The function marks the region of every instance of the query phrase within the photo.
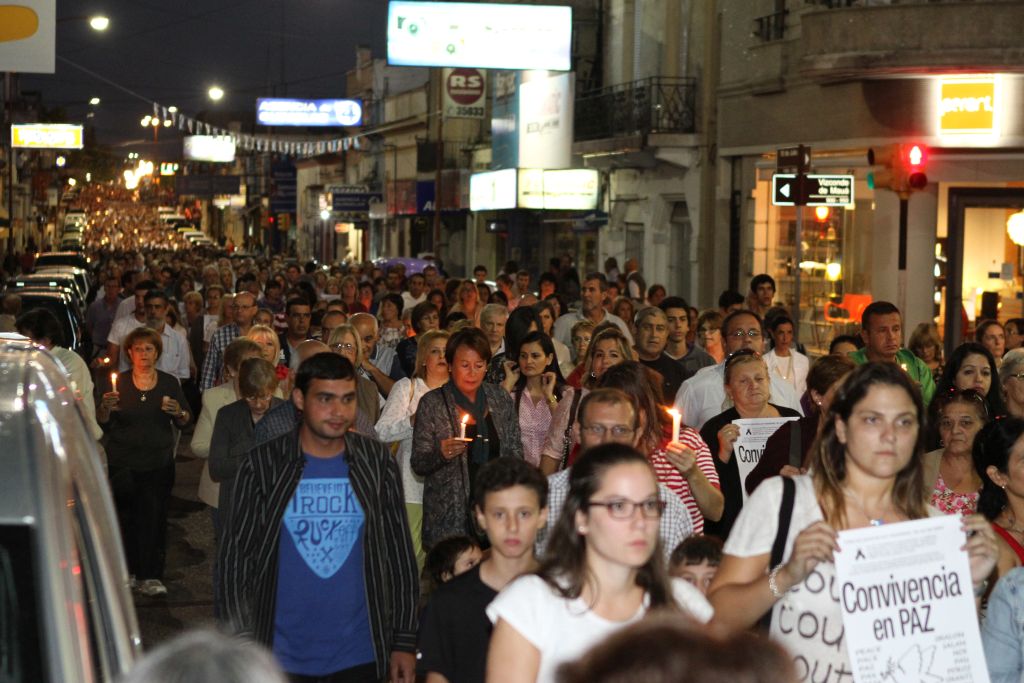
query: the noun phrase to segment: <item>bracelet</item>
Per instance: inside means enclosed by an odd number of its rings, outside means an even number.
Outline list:
[[[780,591],[777,582],[778,575],[784,565],[780,564],[771,570],[768,577],[768,586],[772,595],[776,600],[780,599],[784,596],[784,592]]]
[[[556,397],[552,396],[548,398],[548,402],[551,407],[556,407],[558,404],[558,400]]]

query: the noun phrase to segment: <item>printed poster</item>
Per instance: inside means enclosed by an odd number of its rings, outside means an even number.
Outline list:
[[[759,462],[763,454],[766,442],[783,423],[790,421],[797,420],[797,417],[780,417],[776,418],[756,418],[735,420],[732,422],[740,428],[740,435],[733,445],[733,456],[737,463],[743,496],[744,505],[748,496],[745,485],[746,478]]]
[[[966,541],[959,516],[945,516],[839,532],[838,544],[842,550],[834,555],[849,660],[857,683],[989,683],[988,671],[982,647],[967,554],[961,549]]]

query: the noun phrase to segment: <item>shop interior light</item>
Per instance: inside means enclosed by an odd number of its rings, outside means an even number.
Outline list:
[[[1006,225],[1007,232],[1010,239],[1016,246],[1024,246],[1024,211],[1018,211],[1010,216],[1007,220]]]
[[[831,212],[830,208],[827,206],[816,206],[815,209],[815,217],[818,222],[824,222],[828,220],[830,216]]]
[[[835,282],[841,279],[842,273],[841,263],[836,262],[829,262],[826,266],[826,277],[828,281]]]

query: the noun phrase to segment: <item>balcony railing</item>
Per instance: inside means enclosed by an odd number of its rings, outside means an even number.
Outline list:
[[[759,39],[764,42],[768,42],[781,40],[785,37],[787,10],[783,10],[754,19],[754,27],[752,32],[752,36]]]
[[[977,0],[804,0],[804,5],[820,7],[827,9],[842,9],[856,7],[904,5],[939,4],[954,4],[972,2]],[[1018,3],[1022,0],[1000,0],[1007,3],[1014,2]]]
[[[695,133],[696,80],[691,78],[652,77],[588,92],[578,97],[575,102],[575,140],[581,141],[648,133]]]

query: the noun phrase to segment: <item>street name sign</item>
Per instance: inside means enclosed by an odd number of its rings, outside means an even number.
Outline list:
[[[772,204],[778,206],[842,206],[854,203],[854,175],[830,175],[810,174],[803,176],[802,183],[798,175],[777,173],[772,176]]]

